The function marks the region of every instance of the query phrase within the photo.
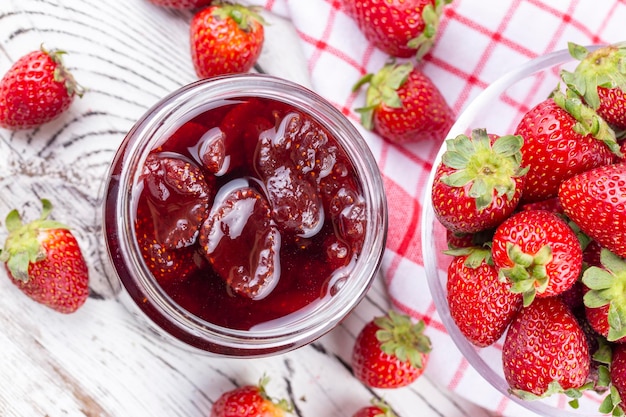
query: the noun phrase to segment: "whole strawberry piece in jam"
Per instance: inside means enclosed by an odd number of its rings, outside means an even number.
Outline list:
[[[491,258],[490,247],[474,247],[445,251],[454,257],[448,267],[447,276],[447,298],[452,318],[463,335],[473,344],[480,347],[489,346],[498,340],[503,334],[515,315],[522,307],[522,296],[511,292],[509,283],[501,281]]]
[[[299,147],[307,132],[302,131],[303,125],[311,122],[299,113],[288,113],[280,122],[276,129],[268,130],[261,133],[256,151],[255,167],[265,186],[268,201],[271,207],[273,220],[285,231],[303,237],[313,237],[323,225],[324,217],[322,203],[314,179],[304,172],[304,166],[298,166],[289,158],[292,148]]]
[[[43,208],[40,218],[29,223],[23,223],[17,210],[13,210],[7,215],[6,224],[9,233],[3,249],[0,253],[0,261],[5,262],[10,279],[19,289],[35,301],[62,313],[73,313],[85,303],[89,293],[89,283],[88,268],[75,237],[68,227],[61,223],[48,218],[52,209],[50,201],[42,199]]]
[[[261,52],[264,41],[263,18],[251,8],[236,4],[222,3],[218,2],[197,12],[190,23],[190,39],[192,60],[198,77],[203,78],[232,73],[243,73],[249,71],[255,64]]]
[[[538,298],[529,306],[524,308],[516,315],[507,332],[502,351],[502,356],[504,375],[513,393],[525,399],[531,399],[583,388],[589,374],[591,360],[586,338],[575,317],[558,297]]]
[[[356,182],[356,175],[345,158],[338,157],[330,173],[319,180],[319,188],[326,215],[334,221],[337,237],[349,245],[350,253],[359,254],[362,248],[365,237],[367,215],[364,198]]]
[[[351,417],[397,417],[390,407],[386,402],[377,400],[372,400],[372,404],[361,408],[354,413]]]
[[[284,399],[278,400],[270,398],[266,391],[266,386],[268,379],[263,377],[258,385],[245,385],[226,392],[219,397],[214,403],[212,407],[210,417],[282,417],[291,412],[293,407]]]
[[[145,161],[142,173],[142,177],[146,199],[153,221],[156,240],[165,247],[170,249],[186,247],[195,243],[198,235],[198,231],[208,214],[210,200],[215,192],[208,183],[199,167],[181,155],[169,152],[150,154]]]
[[[395,388],[408,385],[415,381],[424,371],[431,348],[430,339],[423,333],[425,326],[423,320],[414,324],[409,316],[390,311],[387,315],[378,317],[367,323],[357,336],[351,358],[351,363],[355,377],[368,386],[376,388]]]
[[[585,47],[569,42],[568,48],[572,56],[580,61],[573,72],[563,70],[560,75],[568,87],[577,94],[608,123],[617,129],[626,130],[626,65],[626,44],[607,45],[590,52]]]
[[[167,247],[161,240],[157,239],[153,214],[148,207],[145,198],[139,202],[137,210],[137,219],[135,225],[135,232],[139,248],[147,267],[158,282],[162,285],[184,282],[201,264],[202,256],[198,255],[196,246],[187,246],[179,248]]]
[[[574,175],[595,167],[612,163],[615,156],[613,152],[621,154],[615,138],[615,134],[597,114],[574,98],[568,98],[562,93],[555,93],[553,98],[546,99],[527,112],[518,125],[515,134],[524,138],[522,165],[529,168],[522,196],[522,202],[534,202],[548,199],[556,196],[561,182]],[[580,122],[571,114],[577,114],[580,119],[587,122]]]
[[[626,294],[623,289],[626,285],[626,260],[603,248],[600,254],[600,266],[591,266],[584,271],[582,278],[585,293],[583,298],[587,319],[594,330],[612,342],[626,342]]]
[[[158,6],[170,8],[183,10],[194,9],[202,7],[207,6],[211,4],[212,0],[148,0],[152,3]]]
[[[407,58],[412,56],[423,57],[431,48],[434,44],[439,24],[440,16],[446,4],[451,3],[451,0],[343,0],[343,4],[347,11],[354,19],[365,37],[377,47],[386,53],[392,56]]]
[[[405,143],[425,141],[442,141],[455,120],[455,116],[452,110],[439,90],[428,77],[410,63],[401,64],[387,64],[375,74],[367,74],[354,86],[355,90],[368,83],[365,106],[356,109],[361,115],[361,122],[364,127],[377,133],[387,140],[393,143]]]
[[[558,194],[559,199],[565,213],[585,234],[616,254],[622,257],[626,257],[626,213],[624,209],[626,202],[626,162],[591,169],[565,180],[560,186]]]
[[[279,281],[281,268],[280,261],[281,235],[271,218],[269,204],[261,194],[246,185],[235,183],[228,183],[219,191],[210,214],[200,231],[199,241],[206,257],[216,271],[234,293],[256,300],[264,298],[271,293]]]
[[[582,271],[582,249],[575,233],[563,219],[553,212],[542,210],[529,210],[516,213],[503,222],[495,231],[492,244],[492,258],[500,276],[512,283],[511,291],[524,295],[524,305],[528,306],[536,297],[547,297],[559,295],[573,286]]]
[[[82,96],[84,90],[76,82],[73,76],[64,66],[62,60],[63,51],[53,50],[47,51],[42,46],[41,50],[31,52],[17,60],[0,81],[0,126],[11,130],[30,129],[51,121],[57,118],[69,108],[75,96]]]
[[[475,233],[496,227],[515,210],[520,200],[527,170],[521,166],[522,156],[520,150],[524,142],[520,136],[502,136],[488,135],[484,129],[475,129],[469,137],[463,134],[446,141],[446,150],[442,156],[442,160],[436,169],[432,190],[432,204],[437,219],[448,229],[456,233]]]

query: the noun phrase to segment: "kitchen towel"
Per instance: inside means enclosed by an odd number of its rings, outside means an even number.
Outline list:
[[[612,43],[626,40],[626,0],[455,0],[445,7],[434,48],[423,58],[422,71],[432,79],[455,112],[459,115],[478,94],[500,76],[540,55],[566,48],[569,41],[584,45]],[[394,307],[428,323],[428,332],[433,342],[433,351],[426,372],[431,380],[499,415],[508,416],[528,416],[528,412],[490,386],[467,362],[452,342],[436,311],[426,280],[421,249],[420,224],[425,186],[440,143],[422,143],[400,146],[388,143],[376,135],[360,128],[377,160],[383,176],[389,205],[389,236],[382,271]],[[241,0],[245,4],[257,5],[289,19],[295,27],[300,40],[313,89],[328,100],[360,127],[358,115],[354,109],[364,104],[364,92],[351,92],[353,84],[366,73],[376,72],[389,58],[365,39],[350,16],[345,13],[341,0]],[[597,399],[584,399],[580,402],[597,411]],[[566,400],[554,399],[556,407],[567,408]],[[501,344],[496,344],[491,350],[501,349]]]

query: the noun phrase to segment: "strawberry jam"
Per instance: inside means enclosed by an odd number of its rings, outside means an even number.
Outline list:
[[[289,315],[332,294],[340,287],[360,253],[365,233],[365,203],[356,174],[346,154],[329,132],[309,116],[291,106],[272,99],[254,98],[234,98],[187,121],[150,152],[144,164],[140,179],[142,186],[138,199],[135,229],[142,256],[160,285],[173,300],[191,313],[214,324],[235,329],[245,329]]]
[[[349,120],[326,100],[299,85],[270,76],[254,74],[239,74],[203,80],[185,86],[156,103],[128,132],[114,158],[105,188],[103,227],[109,261],[118,280],[110,280],[119,299],[158,336],[211,354],[243,357],[260,356],[291,350],[313,341],[336,326],[363,298],[379,267],[385,247],[387,216],[382,178],[369,147]]]

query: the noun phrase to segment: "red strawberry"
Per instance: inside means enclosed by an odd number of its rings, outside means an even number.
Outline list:
[[[176,9],[186,10],[187,9],[194,9],[202,7],[207,6],[211,4],[212,0],[148,0],[152,3],[158,6]]]
[[[626,257],[626,212],[624,208],[626,201],[626,162],[592,169],[572,177],[561,184],[558,195],[565,213],[589,237],[621,257]]]
[[[582,278],[585,293],[583,298],[586,316],[592,328],[611,342],[626,343],[626,294],[624,290],[626,283],[626,260],[603,248],[600,254],[600,266],[591,266],[584,271]]]
[[[562,71],[561,75],[566,85],[583,99],[585,103],[593,109],[608,123],[618,129],[622,130],[626,129],[626,69],[623,64],[626,59],[626,44],[609,45],[601,47],[591,52],[584,47],[573,43],[568,44],[570,53],[573,57],[580,61],[574,72]]]
[[[501,281],[491,259],[490,248],[471,247],[458,250],[446,251],[447,254],[455,256],[448,267],[447,278],[447,297],[451,316],[461,332],[470,342],[479,347],[489,346],[498,340],[504,333],[514,316],[522,308],[522,296],[511,292],[509,283]]]
[[[12,130],[28,129],[36,127],[55,119],[68,109],[73,101],[75,95],[82,96],[84,90],[77,84],[69,71],[63,66],[62,55],[66,52],[55,50],[47,51],[42,46],[41,50],[31,52],[17,60],[0,81],[0,127]]]
[[[11,281],[30,298],[61,313],[73,313],[85,303],[89,293],[88,268],[77,241],[67,226],[48,218],[52,208],[50,201],[42,199],[43,209],[40,218],[24,225],[16,209],[7,214],[6,225],[9,232],[4,248],[0,253],[0,260],[5,263]]]
[[[542,210],[530,210],[516,213],[503,222],[495,231],[492,244],[492,257],[500,275],[512,283],[511,291],[524,295],[524,306],[529,305],[535,297],[551,297],[562,293],[570,288],[578,278],[582,269],[582,249],[575,233],[565,221],[553,212]]]
[[[372,405],[366,406],[361,408],[354,413],[351,417],[397,417],[390,407],[384,401],[376,400],[372,400]]]
[[[446,141],[447,150],[442,156],[442,161],[436,169],[432,192],[432,204],[437,219],[448,229],[457,233],[474,233],[496,227],[515,210],[522,194],[525,178],[526,170],[520,166],[522,139],[518,136],[502,136],[488,135],[484,129],[475,129],[470,137],[462,134],[452,139]]]
[[[349,15],[353,17],[364,36],[378,48],[392,56],[407,58],[416,55],[418,59],[425,55],[434,44],[441,14],[446,4],[451,3],[451,0],[343,0],[344,6]]]
[[[408,385],[415,381],[424,371],[431,348],[430,338],[423,334],[425,326],[423,320],[415,323],[407,316],[391,311],[387,315],[378,317],[367,323],[357,336],[353,350],[351,360],[353,370],[355,377],[368,386],[378,388],[394,388]]]
[[[243,73],[249,71],[256,62],[261,52],[264,41],[263,18],[251,8],[236,4],[219,3],[203,9],[193,16],[190,26],[190,39],[192,60],[198,77],[203,78],[232,73]]]
[[[513,393],[523,398],[529,399],[582,388],[586,382],[589,374],[591,360],[585,335],[573,314],[558,297],[537,298],[533,303],[521,310],[511,323],[504,342],[502,353],[504,375]]]
[[[236,388],[221,395],[214,403],[212,407],[210,417],[281,417],[285,415],[285,412],[291,412],[292,408],[290,404],[285,400],[275,400],[269,397],[266,391],[267,378],[262,378],[258,385],[247,385]]]
[[[598,116],[584,115],[589,120],[593,120],[597,122],[590,122],[591,126],[586,126],[571,115],[564,107],[573,107],[572,112],[579,112],[590,110],[580,103],[576,104],[574,99],[565,98],[563,94],[555,94],[555,98],[546,99],[526,113],[514,132],[524,138],[522,165],[529,168],[522,196],[522,202],[530,202],[545,200],[556,196],[560,182],[576,174],[601,165],[606,165],[612,162],[614,157],[612,150],[619,151],[614,134]]]
[[[280,261],[281,235],[276,226],[271,220],[270,206],[266,199],[258,192],[246,186],[238,187],[234,182],[231,189],[228,183],[218,195],[208,218],[201,228],[199,241],[207,258],[215,270],[228,285],[230,289],[239,295],[253,299],[261,299],[269,295],[277,284],[280,276]]]
[[[375,74],[367,74],[354,86],[355,91],[369,82],[366,94],[366,102],[364,107],[355,109],[361,114],[361,121],[364,127],[377,133],[392,143],[403,143],[425,141],[439,142],[443,140],[455,119],[455,115],[439,90],[428,77],[410,63],[400,64],[387,64]]]
[[[208,215],[210,201],[213,197],[214,193],[213,187],[208,184],[200,168],[191,161],[186,159],[181,155],[169,152],[152,154],[148,156],[143,167],[142,176],[147,205],[151,214],[150,218],[154,219],[154,227],[156,239],[165,247],[171,249],[184,247],[193,245],[196,241],[199,228]]]
[[[187,279],[192,273],[198,269],[201,264],[202,256],[198,256],[196,246],[187,246],[179,248],[167,248],[156,236],[156,232],[154,224],[153,215],[150,211],[145,200],[139,202],[137,210],[137,219],[135,225],[135,232],[139,248],[147,267],[158,282],[162,285],[181,282]]]

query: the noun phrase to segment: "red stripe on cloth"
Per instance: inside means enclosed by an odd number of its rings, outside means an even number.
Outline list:
[[[384,177],[384,184],[389,204],[388,211],[389,213],[387,247],[407,259],[418,264],[423,264],[423,259],[421,251],[420,226],[422,207],[419,200],[387,177]]]
[[[311,36],[305,32],[297,30],[296,31],[301,40],[313,46],[316,51],[308,62],[308,69],[310,73],[313,72],[316,63],[320,56],[322,51],[330,54],[344,61],[355,68],[362,73],[366,73],[367,69],[363,66],[361,62],[357,61],[339,49],[333,47],[324,41]]]
[[[450,382],[447,387],[450,390],[454,391],[460,383],[466,371],[469,367],[468,361],[464,358],[462,358]]]
[[[496,413],[500,415],[504,415],[511,401],[508,397],[504,396],[502,396],[501,400],[497,405],[495,408]]]
[[[447,330],[441,321],[435,320],[434,321],[433,317],[436,312],[436,307],[434,302],[429,303],[428,307],[423,313],[411,307],[404,303],[396,297],[391,296],[391,302],[395,309],[403,313],[408,315],[417,320],[423,320],[429,329],[434,329],[444,334],[448,334]]]

